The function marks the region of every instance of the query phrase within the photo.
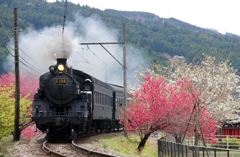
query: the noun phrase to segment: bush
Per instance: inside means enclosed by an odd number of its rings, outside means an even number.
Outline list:
[[[219,145],[220,148],[227,148],[227,144],[228,146],[228,148],[231,149],[239,149],[240,147],[240,139],[234,138],[236,137],[232,137],[230,138],[223,138],[221,143]]]

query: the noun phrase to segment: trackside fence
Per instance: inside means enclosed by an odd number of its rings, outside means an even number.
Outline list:
[[[160,140],[159,138],[158,143],[158,157],[240,157],[240,150],[238,149],[227,149],[210,147],[196,146],[192,146],[170,142],[164,141],[166,140]]]

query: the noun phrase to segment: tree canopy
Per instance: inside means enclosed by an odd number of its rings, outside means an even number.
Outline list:
[[[148,75],[144,77],[144,81],[141,85],[140,88],[131,95],[132,100],[130,101],[126,110],[122,111],[122,118],[121,123],[123,124],[126,131],[136,131],[139,133],[141,140],[138,147],[139,151],[141,151],[150,135],[152,133],[159,130],[168,132],[173,135],[178,142],[180,142],[186,131],[186,136],[191,137],[194,133],[194,119],[192,118],[190,113],[192,112],[196,114],[195,106],[194,105],[198,98],[186,89],[193,89],[195,93],[199,93],[193,86],[192,82],[185,78],[177,81],[176,84],[170,84],[163,78],[165,77]],[[212,135],[216,133],[217,127],[214,118],[210,116],[206,110],[202,110],[200,114],[200,122],[204,134]]]
[[[15,107],[15,74],[11,73],[9,74],[3,74],[0,78],[0,138],[13,132],[14,125]],[[26,75],[22,74],[20,77],[20,94],[21,92],[20,101],[20,125],[22,125],[27,122],[31,120],[31,106],[33,97],[37,89],[38,81],[36,77]]]
[[[188,64],[182,60],[178,60],[174,59],[170,60],[169,66],[165,67],[159,65],[155,65],[153,70],[147,69],[136,73],[139,80],[140,87],[133,89],[132,100],[126,110],[122,114],[122,122],[126,130],[134,130],[140,132],[141,141],[138,148],[140,150],[143,148],[144,144],[151,133],[158,130],[165,131],[173,135],[177,142],[182,142],[185,136],[191,136],[195,135],[195,145],[198,145],[198,140],[200,139],[204,140],[206,135],[209,136],[215,135],[218,127],[228,120],[236,117],[236,110],[239,109],[239,77],[234,69],[230,67],[227,61],[219,62],[214,59],[216,58],[204,54],[205,58],[197,64]]]

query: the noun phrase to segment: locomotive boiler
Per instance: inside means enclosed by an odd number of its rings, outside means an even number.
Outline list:
[[[115,129],[119,129],[119,117],[120,111],[123,105],[123,87],[106,83],[99,80],[79,70],[74,69],[67,64],[67,60],[63,58],[59,58],[56,65],[49,66],[49,72],[48,72],[40,76],[38,92],[35,95],[32,107],[33,107],[32,121],[36,123],[37,128],[43,132],[46,132],[46,136],[48,140],[63,139],[72,139],[79,135],[90,132],[96,132],[105,130],[109,131]]]

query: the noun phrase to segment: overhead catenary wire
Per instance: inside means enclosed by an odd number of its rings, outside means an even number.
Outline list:
[[[101,61],[109,67],[111,68],[108,64],[99,57],[90,49],[88,45],[86,45],[88,49],[86,50],[88,50]]]
[[[80,57],[84,59],[85,60],[81,62],[91,65],[92,65],[99,68],[99,69],[106,70],[96,65],[91,63],[86,59],[78,52],[77,52],[79,56],[82,56]]]
[[[85,61],[85,62],[91,64],[80,54],[77,50],[78,55],[82,57]]]
[[[65,55],[65,49],[64,36],[63,37],[65,24],[66,19],[67,7],[67,0],[65,0],[65,4],[64,13],[63,19],[64,17],[63,21],[62,34],[62,38],[64,53],[64,57]]]
[[[67,5],[67,0],[65,0],[65,4],[64,15],[63,25],[62,30],[62,36],[64,32],[65,23],[66,19]]]
[[[87,64],[92,65],[100,69],[105,70],[107,69],[101,67],[89,62],[86,58],[77,51],[77,53],[84,61],[83,62]],[[88,49],[85,50],[88,50],[96,57],[105,64],[112,70],[114,70],[114,69],[101,59],[101,58],[96,55],[96,53],[95,53],[87,46]],[[121,74],[119,73],[118,73],[119,75]],[[82,49],[84,49],[83,47]]]

